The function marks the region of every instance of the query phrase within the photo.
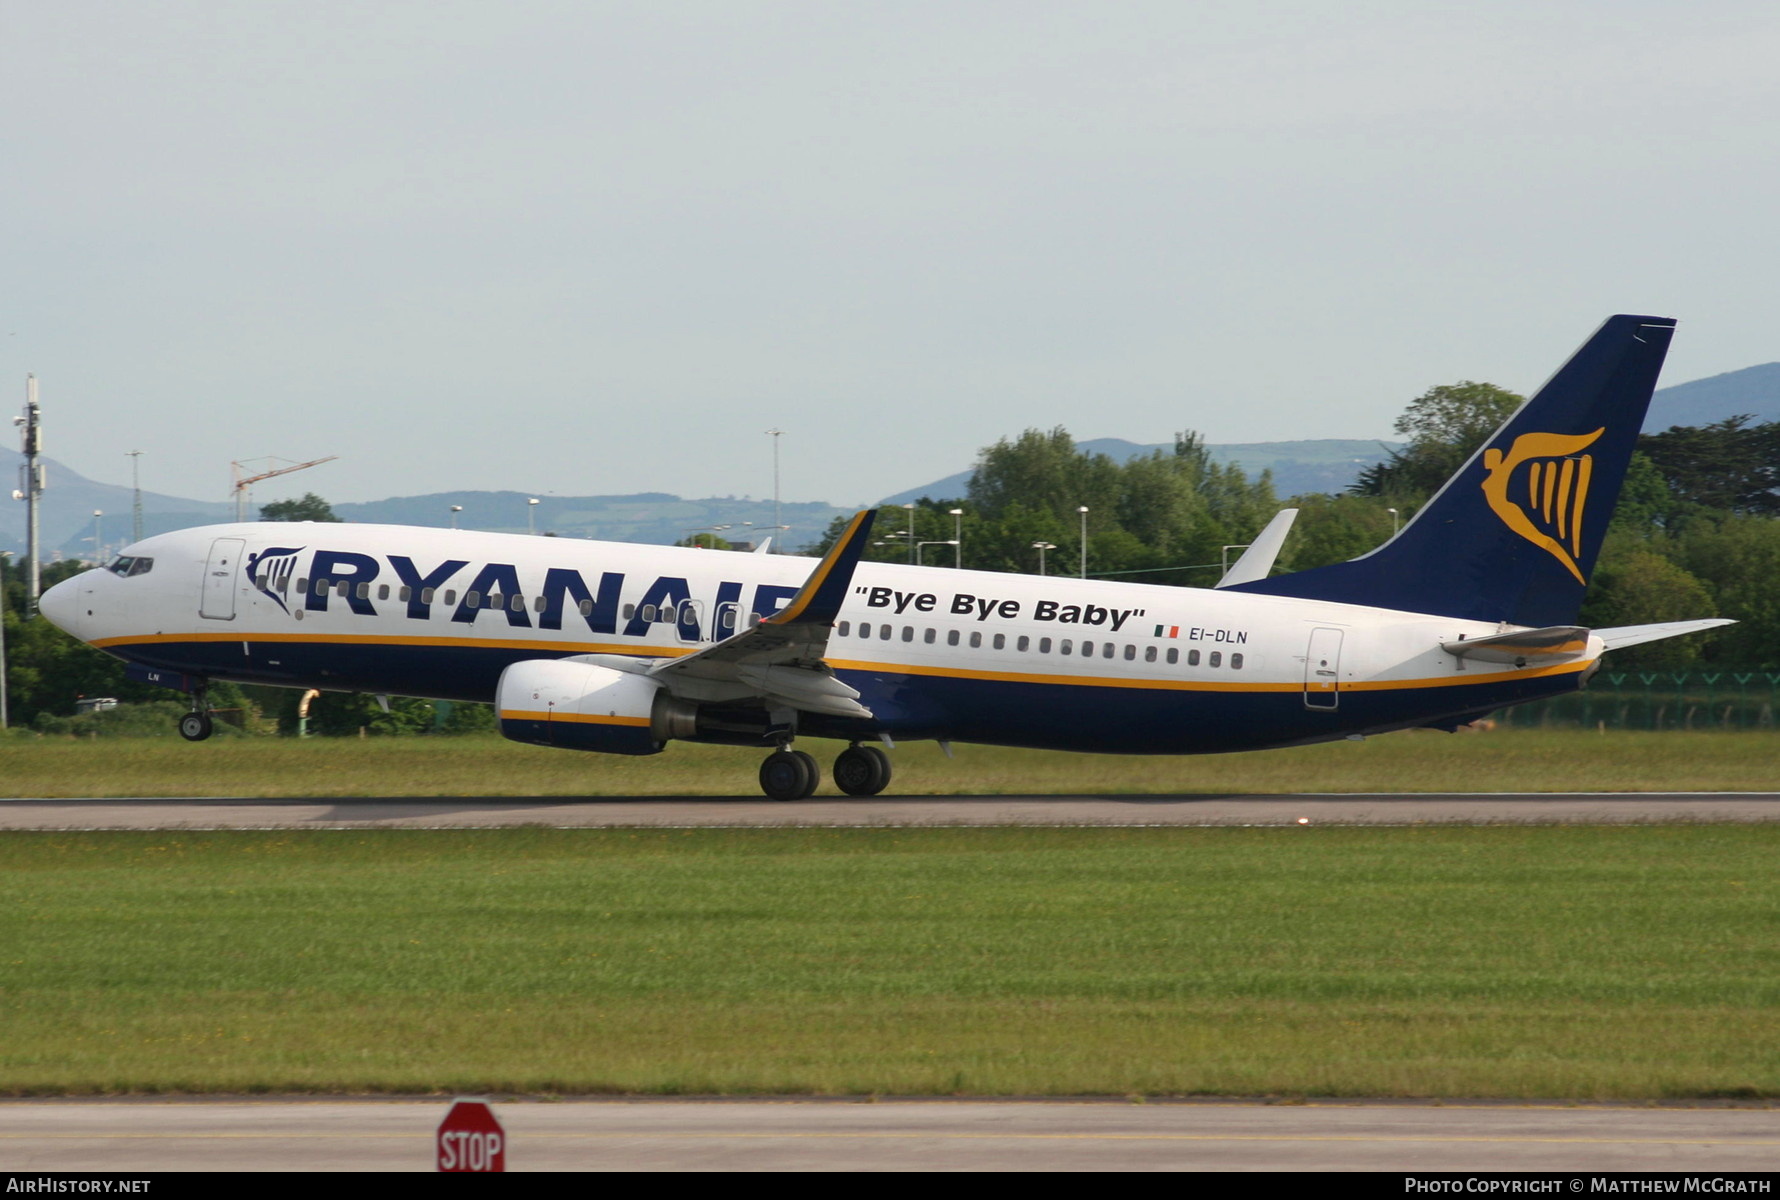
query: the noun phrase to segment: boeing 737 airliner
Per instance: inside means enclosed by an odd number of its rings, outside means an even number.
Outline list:
[[[1186,754],[1291,746],[1415,727],[1452,729],[1486,712],[1581,688],[1607,650],[1727,623],[1710,620],[1589,631],[1574,622],[1675,324],[1659,317],[1613,316],[1390,541],[1361,559],[1269,578],[1288,516],[1272,525],[1216,589],[1196,589],[861,562],[874,514],[861,511],[825,558],[810,559],[395,526],[259,523],[214,526],[154,536],[42,595],[41,611],[60,627],[129,663],[132,677],[184,690],[193,698],[179,731],[194,741],[212,732],[205,691],[211,680],[494,703],[506,737],[539,745],[623,754],[656,754],[672,739],[762,746],[761,788],[781,801],[810,796],[820,780],[814,759],[792,746],[799,734],[849,741],[832,768],[836,785],[852,796],[880,793],[891,777],[884,745],[920,738],[1117,753]]]

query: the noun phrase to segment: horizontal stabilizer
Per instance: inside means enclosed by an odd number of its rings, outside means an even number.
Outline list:
[[[1442,642],[1442,649],[1458,658],[1523,666],[1530,663],[1554,661],[1571,658],[1586,652],[1590,630],[1577,626],[1553,626],[1544,628],[1517,631],[1479,638]]]
[[[1295,508],[1287,508],[1280,511],[1256,537],[1236,563],[1234,563],[1214,587],[1222,588],[1267,578],[1299,511]]]
[[[1627,647],[1736,623],[1732,619],[1715,618],[1600,629],[1595,632],[1605,643],[1608,650]]]

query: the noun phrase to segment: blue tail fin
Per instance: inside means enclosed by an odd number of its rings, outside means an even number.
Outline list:
[[[1347,562],[1234,586],[1231,590],[1307,598],[1529,626],[1569,625],[1575,620],[1673,332],[1671,319],[1621,315],[1612,317],[1445,485],[1392,540],[1365,556]]]

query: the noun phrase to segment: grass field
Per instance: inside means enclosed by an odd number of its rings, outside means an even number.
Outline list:
[[[907,743],[893,753],[896,775],[889,794],[1249,793],[1411,791],[1766,791],[1780,786],[1780,737],[1767,732],[1579,732],[1518,730],[1456,735],[1417,733],[1285,750],[1192,757],[1101,756],[959,745],[949,760],[932,743]],[[13,796],[175,796],[674,795],[755,796],[760,751],[675,743],[662,755],[639,759],[559,751],[510,743],[495,736],[349,739],[230,738],[190,745],[173,738],[74,739],[24,736],[0,741],[5,794]],[[802,739],[827,771],[841,745]]]
[[[1776,1097],[1780,1083],[1780,829],[1761,825],[1352,829],[565,830],[14,834],[0,840],[0,1091],[11,1094],[169,1091],[1379,1095],[1604,1098]]]

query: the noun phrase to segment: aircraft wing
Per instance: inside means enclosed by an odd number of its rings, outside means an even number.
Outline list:
[[[876,510],[861,510],[784,609],[703,650],[674,659],[654,661],[609,655],[585,655],[586,660],[646,675],[656,679],[674,695],[693,700],[726,701],[758,696],[784,707],[844,717],[872,717],[870,710],[858,703],[858,692],[839,681],[824,661],[828,639],[870,535]]]

